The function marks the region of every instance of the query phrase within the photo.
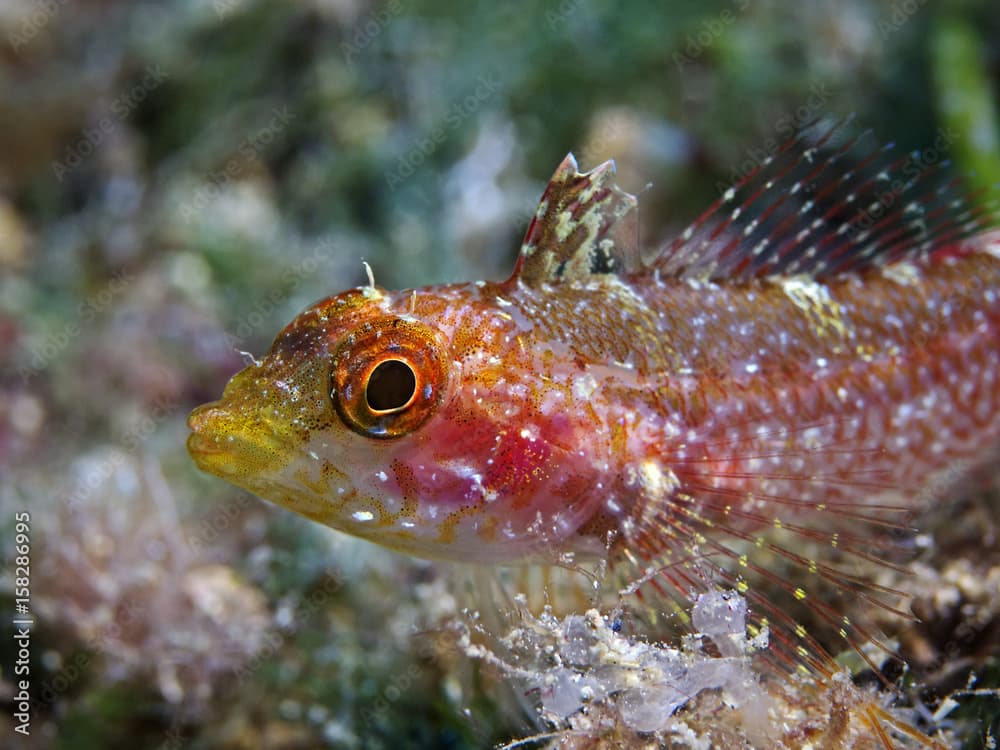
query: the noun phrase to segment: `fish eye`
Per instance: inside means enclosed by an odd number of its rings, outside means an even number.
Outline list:
[[[385,439],[403,436],[417,429],[436,411],[446,387],[448,374],[444,354],[446,345],[442,341],[440,335],[424,324],[416,321],[389,317],[368,322],[346,336],[339,345],[331,362],[330,383],[330,398],[341,420],[352,430],[367,437]]]
[[[370,374],[365,392],[367,404],[372,411],[386,413],[402,410],[410,404],[416,392],[416,376],[410,364],[397,359],[387,359],[377,365]]]

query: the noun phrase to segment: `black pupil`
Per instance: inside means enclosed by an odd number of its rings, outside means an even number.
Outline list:
[[[397,360],[388,360],[378,365],[372,372],[366,388],[366,399],[369,407],[375,411],[389,411],[402,408],[411,400],[416,389],[416,382],[415,375],[411,367],[405,363]]]

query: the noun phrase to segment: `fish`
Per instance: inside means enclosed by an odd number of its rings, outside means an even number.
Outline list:
[[[787,669],[831,677],[838,670],[829,653],[854,650],[879,672],[865,645],[894,649],[844,607],[839,597],[911,616],[892,589],[861,570],[899,567],[894,556],[907,550],[919,515],[1000,455],[1000,233],[990,194],[969,192],[942,161],[930,164],[873,144],[871,135],[841,122],[806,127],[725,192],[696,220],[649,258],[641,254],[637,198],[616,186],[612,160],[582,173],[571,153],[560,163],[542,195],[509,278],[390,291],[369,283],[313,303],[278,334],[268,353],[233,376],[219,399],[190,413],[188,448],[198,468],[321,524],[411,556],[493,566],[598,559],[630,570],[681,614],[700,591],[724,587],[748,597],[757,629],[770,629],[773,657]]]

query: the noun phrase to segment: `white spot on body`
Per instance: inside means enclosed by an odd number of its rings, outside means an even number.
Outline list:
[[[574,397],[583,400],[589,400],[597,389],[597,381],[591,374],[584,374],[573,379],[573,384],[572,388]]]

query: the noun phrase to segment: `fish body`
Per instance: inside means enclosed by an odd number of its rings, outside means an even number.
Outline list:
[[[582,175],[568,156],[546,189],[511,279],[390,292],[371,285],[337,294],[308,308],[278,335],[268,355],[233,377],[220,401],[200,407],[190,416],[189,450],[201,468],[328,526],[413,555],[479,563],[516,563],[598,557],[635,564],[680,598],[719,581],[745,592],[754,576],[768,578],[794,603],[810,598],[814,575],[850,593],[879,591],[831,560],[876,559],[896,529],[971,470],[996,456],[1000,443],[1000,241],[990,210],[962,201],[927,177],[902,183],[874,221],[868,208],[894,174],[878,157],[829,131],[794,141],[718,202],[654,260],[643,263],[634,237],[635,199],[614,187],[610,162]],[[816,602],[817,615],[857,649],[863,640],[834,607]],[[789,649],[813,666],[811,637],[789,619]],[[782,579],[776,563],[798,565],[803,581]],[[780,625],[784,605],[767,600],[766,612]]]

